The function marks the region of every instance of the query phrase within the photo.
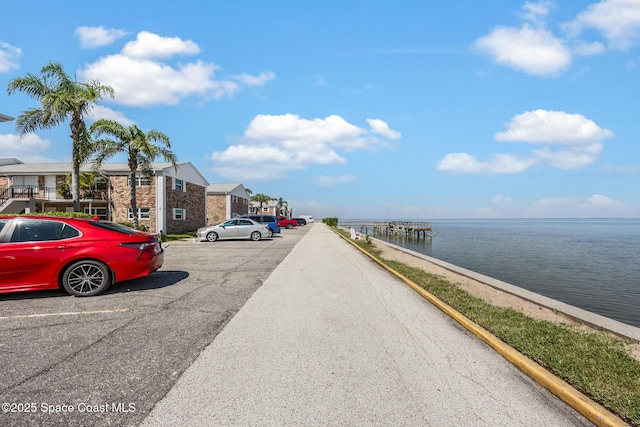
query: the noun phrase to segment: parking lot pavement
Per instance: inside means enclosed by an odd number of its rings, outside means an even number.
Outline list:
[[[328,425],[336,426],[385,425],[436,426],[445,425],[504,426],[549,426],[592,425],[588,421],[523,374],[483,343],[335,234],[323,224],[315,224],[229,323],[183,375],[143,422],[143,426]]]
[[[117,284],[101,296],[84,298],[70,296],[62,291],[0,294],[0,400],[3,410],[0,414],[0,425],[21,426],[126,426],[139,424],[158,400],[162,398],[184,371],[211,342],[308,230],[304,228],[284,231],[278,238],[257,241],[224,241],[212,243],[174,242],[167,244],[163,269],[145,278]]]

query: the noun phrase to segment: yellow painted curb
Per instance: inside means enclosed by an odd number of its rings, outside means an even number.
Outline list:
[[[535,381],[547,389],[597,426],[630,426],[620,418],[576,389],[509,345],[502,341],[497,337],[424,289],[416,283],[381,262],[349,239],[332,228],[336,234],[349,243],[393,275],[409,286],[435,306],[448,315],[491,347]]]

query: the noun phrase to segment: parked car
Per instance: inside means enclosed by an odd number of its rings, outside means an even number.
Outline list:
[[[310,215],[300,215],[300,217],[305,219],[307,222],[308,223],[313,223],[314,221],[313,217]]]
[[[206,240],[210,242],[214,242],[218,240],[239,239],[249,239],[257,242],[263,238],[270,237],[270,233],[268,225],[259,223],[248,218],[235,218],[216,225],[201,228],[197,230],[197,238],[200,240]]]
[[[0,293],[62,288],[72,295],[81,296],[98,295],[114,283],[146,276],[160,268],[165,260],[159,235],[139,231],[114,223],[102,220],[47,216],[0,216]]]
[[[281,233],[280,227],[278,225],[278,221],[276,217],[271,215],[251,214],[244,214],[236,217],[237,218],[248,218],[255,221],[259,223],[266,224],[269,226],[270,232],[270,236],[268,237],[273,237],[273,233]]]
[[[303,226],[307,225],[307,223],[306,219],[302,218],[293,218],[298,224],[298,226]]]
[[[278,226],[281,228],[285,228],[290,229],[298,226],[298,222],[294,219],[288,218],[284,216],[279,216],[277,217],[278,221]]]

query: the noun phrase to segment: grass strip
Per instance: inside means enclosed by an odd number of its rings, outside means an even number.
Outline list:
[[[640,426],[640,362],[631,355],[624,340],[606,332],[586,332],[570,325],[534,319],[514,309],[494,306],[464,290],[458,285],[441,277],[398,262],[381,258],[381,253],[370,240],[351,241],[384,263],[448,304],[522,353],[634,426]],[[343,235],[348,238],[348,233],[338,230]]]
[[[161,235],[161,238],[162,242],[166,242],[196,237],[196,233],[194,232],[190,232],[192,233],[174,234],[165,234]]]

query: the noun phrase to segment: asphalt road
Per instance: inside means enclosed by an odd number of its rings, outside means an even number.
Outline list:
[[[315,224],[216,338],[203,352],[143,422],[143,426],[389,426],[583,426],[592,424],[521,372],[481,341],[322,224]]]
[[[196,359],[308,231],[310,226],[284,231],[277,238],[258,241],[222,241],[214,243],[173,242],[166,249],[164,267],[146,278],[117,284],[101,296],[86,298],[72,297],[61,291],[0,295],[0,404],[0,426],[114,426],[137,425],[146,417],[156,402],[163,398],[180,376]]]

